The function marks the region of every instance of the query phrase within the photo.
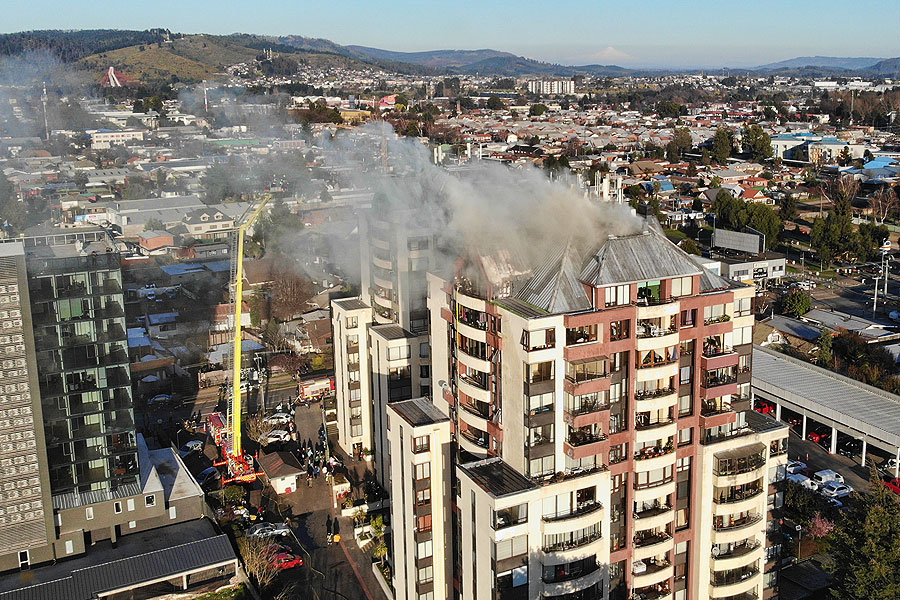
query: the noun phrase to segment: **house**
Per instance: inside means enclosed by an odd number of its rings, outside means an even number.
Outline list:
[[[175,246],[174,236],[170,233],[166,231],[145,231],[138,235],[138,244],[146,251],[150,253],[154,253],[154,251],[166,250]]]
[[[297,490],[300,476],[304,473],[302,466],[290,452],[274,452],[267,454],[260,454],[257,461],[277,494],[289,494]]]
[[[234,227],[234,218],[228,216],[220,210],[212,207],[205,207],[193,211],[189,213],[184,217],[183,222],[187,231],[187,235],[194,238],[207,238],[212,239],[226,237]]]

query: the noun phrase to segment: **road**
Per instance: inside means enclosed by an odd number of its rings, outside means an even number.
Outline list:
[[[797,433],[792,429],[789,435],[788,455],[791,460],[798,460],[805,463],[813,472],[825,469],[831,469],[841,474],[844,478],[846,483],[856,490],[864,490],[868,487],[869,473],[867,468],[862,467],[859,463],[859,457],[851,458],[836,454],[830,454],[820,445],[814,442],[801,439]]]

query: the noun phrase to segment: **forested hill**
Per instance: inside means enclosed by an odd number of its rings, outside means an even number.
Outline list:
[[[169,35],[176,37],[181,34],[172,34],[164,29],[153,29],[144,31],[112,30],[86,30],[74,31],[52,30],[31,31],[6,34],[0,34],[0,56],[13,56],[32,51],[48,51],[64,62],[74,62],[93,54],[111,51],[131,46],[161,42]]]

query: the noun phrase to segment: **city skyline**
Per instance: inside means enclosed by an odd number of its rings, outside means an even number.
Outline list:
[[[378,7],[356,2],[347,3],[337,12],[328,5],[305,3],[299,7],[282,0],[266,3],[266,9],[247,14],[239,3],[192,2],[187,5],[163,0],[151,14],[129,5],[95,5],[86,2],[62,3],[57,0],[45,0],[35,5],[10,6],[5,13],[3,32],[43,29],[145,29],[162,26],[179,32],[221,34],[241,32],[275,36],[296,35],[328,39],[340,44],[369,46],[398,51],[493,48],[538,60],[570,65],[599,63],[635,67],[694,68],[746,68],[801,56],[900,57],[900,46],[891,36],[890,24],[900,15],[900,6],[880,1],[864,14],[839,12],[845,7],[831,0],[812,4],[781,5],[767,0],[755,4],[751,22],[745,21],[747,6],[736,3],[717,4],[704,0],[689,7],[653,0],[634,6],[604,6],[587,15],[583,5],[572,2],[555,3],[552,10],[535,2],[478,4],[468,1],[454,3],[452,10],[417,11],[419,6],[405,0]],[[875,21],[866,18],[873,12],[882,15]]]

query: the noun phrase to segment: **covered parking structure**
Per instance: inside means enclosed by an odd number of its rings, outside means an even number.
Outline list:
[[[753,346],[752,390],[755,403],[758,398],[775,404],[775,418],[781,420],[782,409],[787,408],[802,416],[802,439],[806,438],[808,417],[831,427],[831,453],[836,452],[837,432],[862,440],[861,461],[864,465],[869,444],[894,457],[900,464],[900,397],[885,391],[767,348]],[[896,467],[894,477],[900,476]]]

